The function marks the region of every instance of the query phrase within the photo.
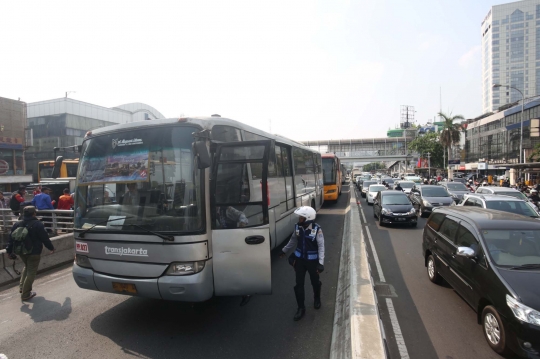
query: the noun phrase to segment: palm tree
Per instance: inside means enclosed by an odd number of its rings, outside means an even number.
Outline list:
[[[440,140],[442,145],[447,148],[448,156],[449,161],[451,157],[451,152],[452,146],[460,142],[460,138],[462,126],[453,122],[456,120],[462,120],[465,118],[461,115],[446,114],[442,112],[437,113],[441,117],[443,124],[443,129],[440,136]]]

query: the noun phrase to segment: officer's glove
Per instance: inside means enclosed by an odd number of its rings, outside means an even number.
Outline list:
[[[324,270],[324,265],[323,265],[319,263],[318,265],[317,263],[317,271],[318,273],[322,273]]]

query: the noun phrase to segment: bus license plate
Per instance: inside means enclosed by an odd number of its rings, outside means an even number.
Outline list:
[[[134,294],[138,293],[137,292],[136,286],[133,284],[121,283],[113,282],[112,285],[114,290],[120,292],[124,292]]]

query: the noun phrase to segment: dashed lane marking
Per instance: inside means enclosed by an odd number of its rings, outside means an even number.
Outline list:
[[[407,349],[399,324],[395,310],[393,304],[392,299],[386,297],[386,302],[395,338],[398,348],[401,359],[408,359],[409,355]]]
[[[369,228],[370,227],[365,227],[371,248],[371,249],[374,259],[379,277],[379,281],[382,282],[386,282],[382,269],[377,252],[375,248]]]

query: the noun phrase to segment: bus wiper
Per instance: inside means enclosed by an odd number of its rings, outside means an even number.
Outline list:
[[[84,238],[85,233],[89,232],[90,231],[97,226],[103,224],[114,221],[120,220],[124,220],[129,218],[133,218],[133,216],[125,216],[127,217],[123,217],[105,220],[106,221],[101,221],[93,225],[80,233],[79,234],[79,238]]]
[[[509,268],[511,269],[516,270],[536,269],[540,269],[540,264],[525,264],[523,265],[518,266],[514,267]]]
[[[138,228],[146,232],[157,236],[167,241],[174,241],[174,237],[165,235],[155,232],[151,231],[147,229],[142,226],[135,224],[126,224],[123,226],[134,227]]]

